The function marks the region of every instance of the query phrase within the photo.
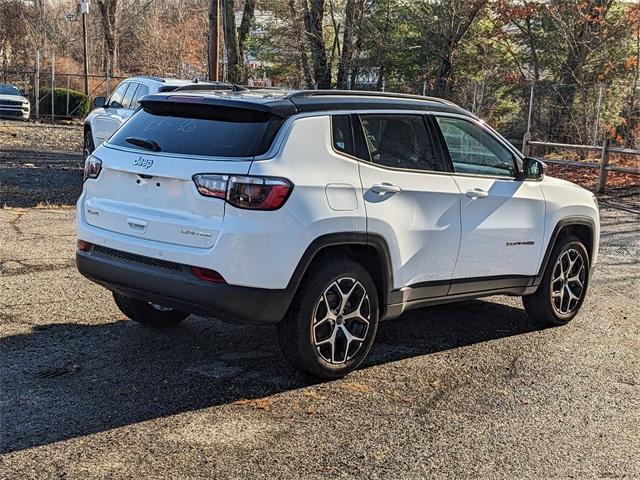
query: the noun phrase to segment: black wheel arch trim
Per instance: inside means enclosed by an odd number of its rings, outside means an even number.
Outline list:
[[[373,247],[381,260],[381,264],[383,271],[383,287],[381,292],[379,292],[381,299],[380,303],[381,313],[381,318],[383,317],[389,302],[389,296],[393,287],[393,271],[391,259],[387,242],[379,235],[363,232],[341,232],[322,235],[312,241],[303,254],[286,288],[291,294],[292,298],[313,261],[322,250],[329,247],[340,246],[366,246]]]
[[[591,250],[590,252],[585,244],[591,261],[596,247],[595,242],[595,222],[592,218],[585,216],[569,216],[558,221],[551,235],[537,275],[534,280],[534,285],[539,285],[542,281],[543,276],[560,233],[562,229],[574,225],[585,226],[589,227],[591,235]]]

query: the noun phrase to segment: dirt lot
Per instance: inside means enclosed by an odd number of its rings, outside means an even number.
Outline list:
[[[7,207],[0,210],[0,478],[379,478],[640,478],[640,215],[604,206],[601,257],[582,312],[569,326],[544,330],[527,318],[517,298],[499,297],[415,311],[381,325],[371,358],[363,368],[341,381],[313,384],[288,368],[280,357],[273,328],[233,325],[193,316],[176,330],[156,332],[134,324],[117,311],[107,292],[83,279],[74,269],[74,207],[51,207],[79,190],[77,158],[63,153],[53,168],[45,168],[51,156],[40,154],[43,167],[11,167],[36,154],[12,153],[0,143],[0,182],[16,186],[18,193],[2,193]],[[70,130],[57,140],[77,150],[76,131]],[[40,189],[28,180],[42,168]],[[16,142],[14,152],[32,151],[35,147]],[[21,195],[23,179],[29,192]],[[50,196],[49,185],[59,193]]]
[[[74,204],[81,190],[82,178],[82,128],[78,126],[25,123],[0,120],[0,206],[23,207],[32,207],[38,205],[70,205]]]

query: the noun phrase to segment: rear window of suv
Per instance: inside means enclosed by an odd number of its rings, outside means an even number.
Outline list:
[[[283,121],[282,119],[264,112],[207,105],[174,104],[166,102],[153,102],[137,112],[109,139],[109,144],[148,151],[143,145],[152,145],[160,152],[188,155],[247,158],[263,154],[268,150]],[[130,139],[135,139],[133,144]]]

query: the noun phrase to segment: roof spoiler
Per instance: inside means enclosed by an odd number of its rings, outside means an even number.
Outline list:
[[[146,112],[157,115],[180,116],[195,118],[217,119],[242,122],[258,122],[265,121],[272,116],[285,118],[297,112],[296,106],[289,102],[284,103],[280,102],[255,102],[231,98],[179,95],[165,95],[161,96],[156,94],[143,97],[140,101],[141,106]]]

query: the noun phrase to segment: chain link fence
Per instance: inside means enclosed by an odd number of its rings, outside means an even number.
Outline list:
[[[84,92],[84,73],[56,72],[54,67],[46,70],[37,69],[31,70],[0,69],[0,83],[6,83],[16,86],[31,102],[31,118],[43,121],[69,120],[84,117],[90,107],[91,100],[97,96],[109,97],[114,88],[126,77],[105,75],[87,75],[89,91],[86,96]]]

